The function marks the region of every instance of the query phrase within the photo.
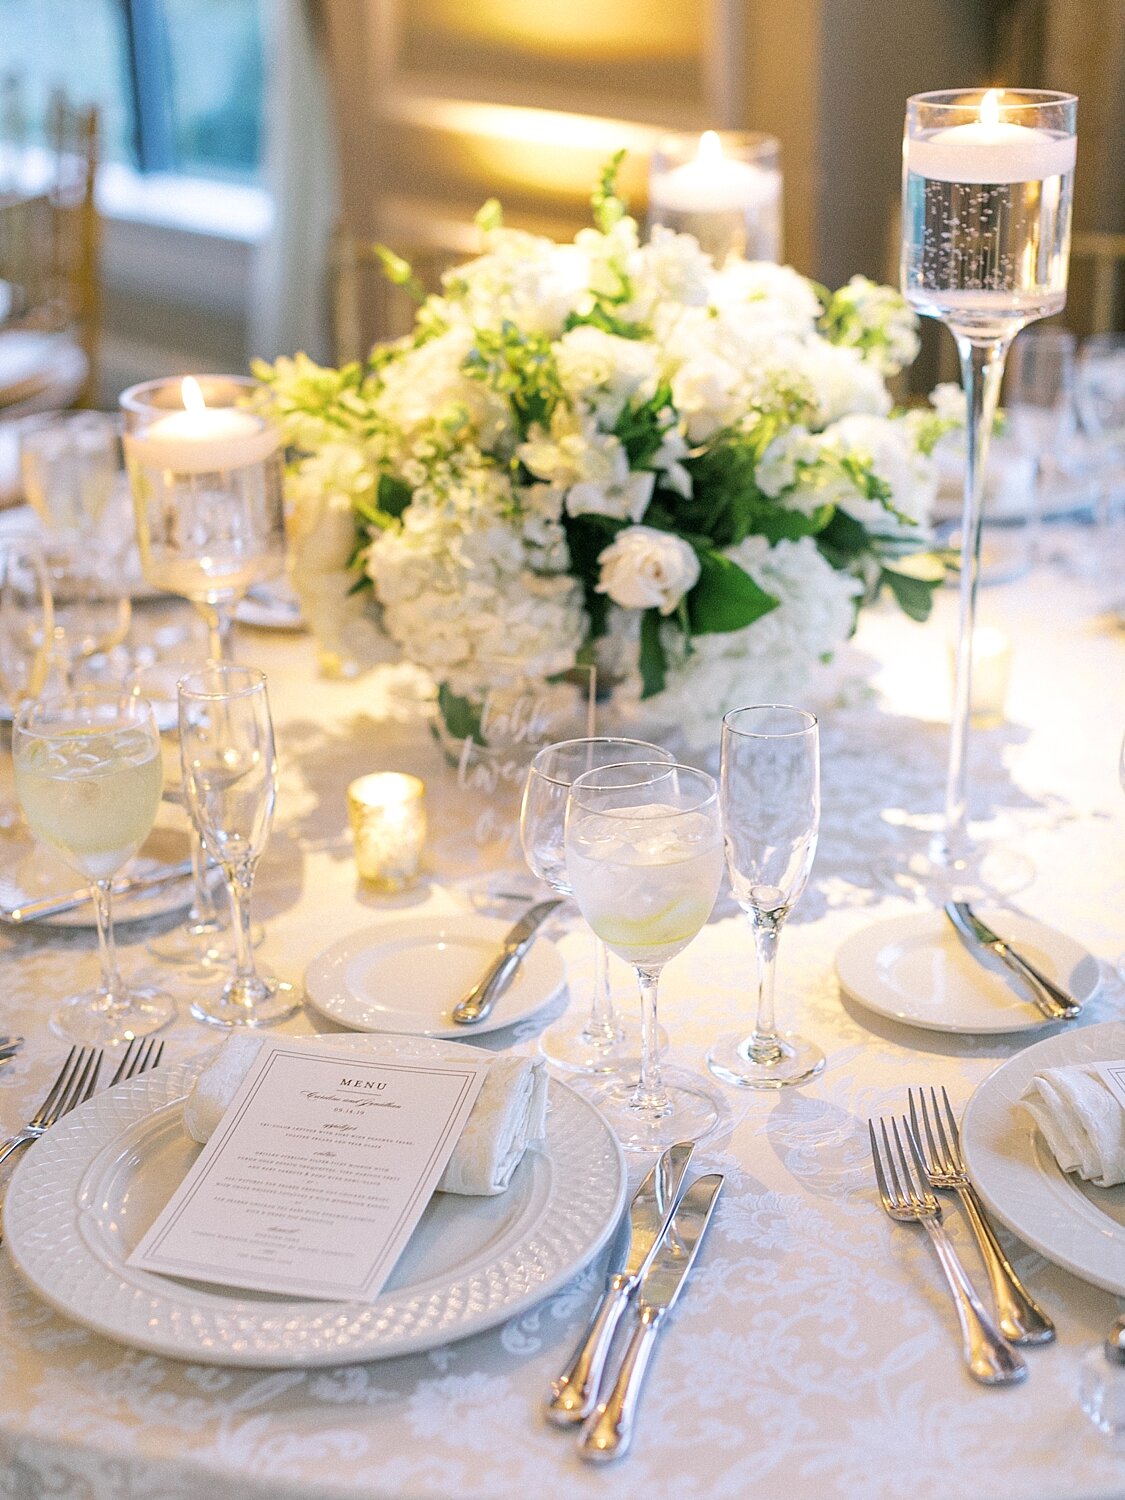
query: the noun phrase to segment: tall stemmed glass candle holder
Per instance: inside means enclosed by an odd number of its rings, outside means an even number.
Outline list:
[[[742,1087],[774,1089],[803,1082],[823,1069],[825,1058],[819,1047],[799,1036],[778,1031],[775,1016],[775,966],[781,927],[804,890],[817,848],[820,808],[818,720],[811,713],[785,705],[761,705],[733,710],[725,716],[722,729],[720,786],[727,867],[734,896],[750,919],[756,947],[758,1000],[754,1030],[747,1036],[731,1035],[719,1039],[708,1054],[708,1066],[719,1079]]]
[[[626,1150],[659,1151],[678,1141],[699,1140],[711,1134],[723,1119],[724,1105],[701,1076],[661,1067],[658,1047],[657,992],[662,967],[693,940],[713,909],[722,873],[722,836],[717,787],[712,777],[694,768],[661,762],[603,766],[577,777],[570,788],[565,825],[566,865],[572,891],[584,918],[609,949],[634,967],[639,984],[642,1010],[642,1053],[637,1083],[608,1085],[597,1101]]]
[[[151,381],[128,389],[119,397],[125,420],[124,447],[135,511],[143,572],[150,585],[190,598],[203,615],[209,630],[209,654],[214,661],[227,658],[231,610],[250,587],[282,572],[286,558],[283,503],[283,457],[279,430],[246,405],[258,385],[249,378],[229,376],[190,377]]]
[[[196,1019],[221,1027],[260,1027],[274,1024],[292,1014],[300,1004],[292,985],[256,971],[251,935],[250,896],[257,865],[268,841],[276,798],[277,770],[272,723],[265,676],[258,670],[214,663],[182,678],[179,685],[180,743],[184,789],[189,811],[207,850],[220,867],[229,887],[235,919],[236,969],[219,994],[198,999],[191,1008]]]
[[[901,278],[904,294],[919,313],[946,323],[956,339],[967,403],[966,464],[961,539],[960,603],[954,698],[943,827],[916,873],[938,899],[967,898],[1012,882],[997,859],[991,871],[968,837],[967,767],[974,621],[977,594],[985,463],[1006,355],[1015,334],[1029,322],[1058,313],[1065,305],[1076,141],[1076,98],[1070,94],[1033,90],[956,90],[915,95],[907,103],[904,144]]]

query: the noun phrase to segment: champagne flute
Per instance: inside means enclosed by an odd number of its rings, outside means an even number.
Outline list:
[[[178,688],[183,783],[189,811],[210,855],[219,865],[228,884],[235,921],[236,969],[217,997],[196,1000],[190,1009],[197,1020],[220,1027],[260,1027],[275,1024],[297,1011],[299,1001],[291,984],[258,972],[254,963],[249,902],[256,868],[268,840],[275,805],[277,771],[273,731],[265,674],[255,669],[212,663],[183,677]]]
[[[145,701],[123,692],[88,689],[23,704],[12,729],[16,791],[28,823],[35,835],[56,850],[70,866],[90,880],[95,907],[102,975],[97,989],[68,998],[50,1020],[53,1030],[71,1042],[103,1046],[155,1032],[175,1016],[175,1007],[169,996],[152,987],[127,987],[116,962],[111,903],[112,878],[138,850],[151,829],[161,797],[162,774],[159,736],[151,708]]]
[[[1007,351],[1015,335],[1030,322],[1058,313],[1065,306],[1076,143],[1076,97],[1044,90],[953,90],[916,95],[908,99],[904,137],[901,278],[903,293],[918,312],[946,323],[956,339],[968,409],[964,498],[961,528],[960,603],[955,685],[943,822],[926,858],[914,861],[914,879],[940,901],[970,899],[1022,879],[1002,857],[993,858],[992,869],[969,837],[967,759],[970,718],[973,631],[979,575],[985,462]]]
[[[576,777],[598,766],[628,762],[674,762],[674,756],[657,746],[643,741],[602,736],[563,741],[541,748],[529,767],[520,810],[520,840],[530,871],[561,895],[573,896],[567,872],[564,834],[565,814],[570,788]],[[639,1026],[617,1015],[609,985],[608,958],[604,942],[594,933],[595,955],[594,987],[589,1014],[578,1024],[572,1020],[549,1028],[540,1038],[540,1047],[546,1057],[562,1068],[584,1073],[613,1073],[638,1057],[640,1043]]]
[[[712,777],[694,768],[660,761],[598,767],[577,777],[571,786],[565,821],[566,869],[579,909],[595,933],[636,971],[642,1004],[642,1053],[639,1079],[633,1086],[609,1085],[597,1100],[626,1150],[659,1151],[678,1141],[699,1140],[712,1133],[723,1117],[724,1105],[699,1076],[660,1067],[657,1030],[658,986],[664,964],[690,944],[711,913],[722,876],[722,836],[717,787]]]
[[[816,850],[820,814],[818,721],[811,713],[783,705],[760,705],[732,710],[723,719],[720,782],[727,869],[736,900],[750,919],[756,947],[758,999],[756,1021],[750,1036],[728,1035],[719,1039],[707,1054],[708,1067],[720,1080],[743,1087],[767,1089],[802,1083],[824,1068],[824,1054],[812,1043],[776,1028],[774,997],[776,957],[781,926],[805,888]]]

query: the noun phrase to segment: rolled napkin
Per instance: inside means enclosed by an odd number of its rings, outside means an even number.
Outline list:
[[[1125,1108],[1098,1069],[1106,1067],[1120,1068],[1124,1063],[1063,1066],[1045,1069],[1033,1076],[1021,1099],[1062,1169],[1105,1188],[1125,1181]]]
[[[437,1190],[465,1195],[497,1195],[506,1189],[526,1150],[541,1145],[545,1141],[548,1077],[544,1059],[495,1055],[491,1063],[464,1130],[437,1186]],[[199,1074],[184,1106],[184,1126],[193,1139],[204,1144],[215,1130],[266,1039],[252,1033],[232,1033],[213,1061]],[[326,1054],[409,1061],[412,1052],[404,1049],[404,1038],[348,1035],[320,1038]],[[425,1054],[420,1050],[413,1054],[421,1061]]]

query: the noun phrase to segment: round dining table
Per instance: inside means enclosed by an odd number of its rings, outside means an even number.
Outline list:
[[[1041,568],[982,592],[981,617],[1011,638],[1012,671],[1003,721],[973,732],[970,770],[973,831],[1028,861],[1029,883],[1005,899],[1016,910],[1065,934],[1098,960],[1097,984],[1077,1020],[1008,1032],[945,1031],[904,1023],[840,992],[834,955],[874,924],[928,910],[897,878],[939,821],[944,791],[955,592],[947,589],[924,626],[876,605],[836,662],[792,695],[821,716],[823,803],[819,849],[808,888],[781,936],[778,1018],[816,1040],[828,1057],[823,1073],[804,1086],[774,1093],[719,1088],[728,1109],[721,1134],[697,1148],[691,1170],[725,1175],[714,1219],[649,1371],[631,1452],[612,1466],[583,1463],[571,1431],[549,1425],[542,1410],[551,1379],[566,1366],[604,1280],[612,1244],[559,1289],[493,1328],[423,1352],[333,1367],[246,1370],[162,1357],[100,1335],[45,1305],[0,1250],[0,1495],[17,1500],[622,1500],[743,1500],[748,1497],[951,1500],[1082,1500],[1125,1495],[1125,1450],[1094,1427],[1078,1401],[1083,1356],[1102,1339],[1122,1303],[1000,1229],[1020,1277],[1058,1327],[1054,1342],[1026,1350],[1029,1378],[1013,1388],[983,1388],[965,1372],[953,1307],[926,1234],[881,1212],[872,1171],[867,1119],[904,1112],[909,1087],[946,1088],[956,1116],[991,1072],[1042,1039],[1125,1017],[1125,987],[1115,965],[1125,948],[1125,798],[1117,766],[1125,715],[1125,627],[1105,580]],[[240,627],[235,655],[267,673],[281,767],[276,821],[254,899],[262,962],[299,986],[314,956],[364,927],[499,906],[530,888],[516,858],[479,838],[488,795],[450,765],[430,727],[431,708],[410,668],[390,663],[349,681],[322,676],[310,635]],[[22,1034],[25,1045],[0,1067],[0,1134],[12,1134],[36,1107],[66,1052],[46,1023],[52,1004],[98,970],[91,928],[38,925],[0,928],[0,1032]],[[660,1003],[671,1061],[697,1071],[717,1035],[751,1025],[756,972],[748,920],[722,895],[711,922],[665,972]],[[352,779],[376,770],[407,771],[425,780],[430,824],[423,878],[405,893],[383,896],[358,881],[345,799]],[[541,1011],[481,1038],[481,1046],[532,1053],[565,1004],[558,998]],[[587,996],[594,960],[577,920],[555,929],[574,1000]],[[166,1036],[165,1066],[213,1049],[220,1035],[190,1018],[187,999]],[[144,950],[153,922],[122,925],[118,941],[127,970],[161,968]],[[988,1289],[964,1217],[944,1196],[945,1222],[982,1294]],[[176,604],[137,605],[138,631],[186,618]],[[295,1035],[335,1028],[308,1006],[281,1029]],[[614,959],[611,978],[619,1005],[636,1004],[633,977]],[[512,786],[491,809],[493,826],[512,828]],[[0,791],[10,790],[10,757],[3,753]],[[649,1162],[628,1159],[631,1187]]]

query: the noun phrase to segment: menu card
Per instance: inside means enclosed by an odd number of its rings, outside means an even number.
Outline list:
[[[273,1038],[264,1045],[218,1127],[182,1183],[129,1258],[127,1264],[152,1271],[240,1288],[336,1300],[375,1301],[425,1208],[466,1123],[491,1061],[488,1057],[447,1060],[366,1060],[349,1056],[328,1057],[312,1043]]]

